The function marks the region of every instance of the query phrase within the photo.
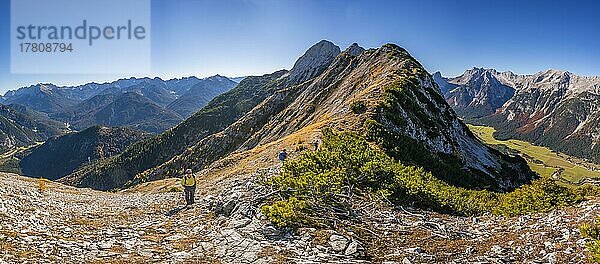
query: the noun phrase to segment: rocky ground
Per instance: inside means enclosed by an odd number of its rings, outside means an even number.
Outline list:
[[[584,263],[589,259],[577,227],[582,223],[592,221],[600,211],[600,200],[587,201],[577,206],[548,213],[509,218],[485,216],[476,218],[456,217],[408,208],[383,208],[374,204],[364,207],[361,226],[377,240],[361,239],[361,234],[322,229],[283,230],[273,227],[257,208],[257,204],[269,192],[256,184],[253,175],[222,181],[218,192],[209,193],[199,190],[196,205],[184,208],[181,193],[166,188],[161,192],[129,192],[113,193],[75,188],[51,182],[40,184],[40,181],[11,174],[0,174],[0,263],[87,263],[91,262],[114,263],[158,262],[217,263],[359,263],[364,262],[417,263]]]

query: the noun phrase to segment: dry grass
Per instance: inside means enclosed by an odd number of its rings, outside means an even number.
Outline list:
[[[142,240],[150,241],[156,243],[158,243],[162,241],[165,236],[166,235],[156,234],[146,234],[142,236],[141,237]]]
[[[195,236],[191,236],[191,237],[182,238],[182,239],[175,241],[173,241],[172,246],[176,249],[180,251],[189,251],[196,247],[198,241],[203,241],[205,238]]]
[[[262,248],[260,252],[258,252],[257,257],[261,259],[271,259],[271,263],[293,263],[290,259],[290,258],[295,257],[295,253],[291,251],[287,250],[277,250],[273,247],[271,246],[267,246]]]
[[[89,263],[96,264],[135,264],[140,263],[138,264],[151,262],[151,260],[145,257],[137,256],[129,256],[129,257],[117,259],[96,260]]]
[[[61,193],[68,194],[81,195],[82,193],[82,192],[73,188],[70,187],[66,188],[57,188],[52,190]],[[56,183],[51,183],[54,184]]]
[[[328,230],[317,230],[314,234],[310,234],[314,237],[312,241],[311,242],[311,246],[313,246],[313,247],[318,245],[323,246],[327,246],[328,244],[329,238],[333,233],[332,231]]]
[[[111,252],[122,254],[126,253],[128,250],[122,246],[118,245],[114,245],[108,250]]]
[[[40,178],[37,179],[38,189],[41,193],[44,193],[48,188],[48,184],[46,183],[50,182],[46,179],[40,177]]]
[[[267,258],[276,254],[277,252],[277,250],[273,247],[269,245],[264,247],[257,253],[257,256],[260,258]]]
[[[218,257],[210,255],[203,255],[205,256],[194,257],[196,258],[185,260],[187,261],[181,262],[187,264],[197,263],[216,264],[221,264],[222,262]]]
[[[0,233],[8,237],[16,237],[21,233],[19,233],[15,231],[5,229],[1,229],[3,230],[0,230]]]
[[[40,254],[34,250],[27,249],[29,250],[20,250],[16,252],[16,256],[19,258],[31,259],[34,258]]]
[[[3,241],[0,240],[0,252],[1,252],[5,253],[12,252],[16,251],[17,247],[12,243],[11,242]]]
[[[70,219],[68,224],[71,225],[83,226],[88,227],[95,228],[99,229],[105,226],[105,225],[102,221],[94,219],[88,218],[79,217]]]
[[[311,143],[316,138],[320,138],[321,129],[333,122],[339,122],[340,118],[333,118],[330,114],[324,113],[315,117],[315,122],[298,130],[295,132],[282,138],[254,148],[250,150],[233,153],[213,163],[209,167],[198,174],[200,179],[198,189],[202,190],[206,190],[212,193],[219,192],[222,187],[219,183],[233,175],[249,175],[256,172],[260,168],[267,168],[281,163],[276,158],[277,153],[283,148],[291,150],[297,150],[290,153],[291,159],[303,151],[312,149]],[[143,183],[121,192],[130,192],[161,193],[176,188],[180,188],[179,179],[175,178],[166,179]]]
[[[296,254],[290,250],[286,250],[288,249],[281,251],[274,255],[274,259],[273,263],[278,264],[290,263],[294,263],[295,262],[290,259],[296,257]]]

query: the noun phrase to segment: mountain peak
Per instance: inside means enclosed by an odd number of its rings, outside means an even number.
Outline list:
[[[289,77],[288,81],[291,83],[301,83],[316,76],[328,67],[337,55],[341,52],[340,48],[331,42],[326,40],[322,40],[309,48],[295,63],[289,73]]]
[[[439,92],[444,95],[445,94],[451,89],[454,87],[449,83],[447,78],[443,77],[439,71],[436,71],[432,76],[432,77],[434,81],[437,85],[439,89]]]
[[[568,71],[561,70],[555,69],[549,69],[543,72],[540,72],[541,75],[552,76],[559,76],[568,75],[572,74]]]
[[[356,43],[354,43],[348,47],[345,51],[347,53],[353,56],[357,56],[361,54],[361,53],[365,51],[365,49],[361,47]]]
[[[221,80],[228,79],[229,81],[229,78],[221,75],[219,74],[215,74],[217,75],[210,76],[204,79],[209,80]]]

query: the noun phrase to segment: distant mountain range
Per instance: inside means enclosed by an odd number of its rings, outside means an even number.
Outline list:
[[[205,168],[231,167],[237,170],[254,167],[246,164],[260,164],[264,167],[274,163],[277,151],[284,146],[301,150],[304,143],[316,140],[320,137],[322,128],[351,132],[365,136],[389,155],[400,162],[421,167],[450,184],[469,188],[507,191],[529,182],[537,176],[527,167],[524,159],[506,155],[486,146],[475,137],[461,121],[439,93],[433,79],[407,51],[393,44],[387,44],[379,48],[366,50],[355,44],[342,51],[331,42],[321,41],[308,49],[296,62],[291,70],[282,70],[261,76],[249,76],[228,92],[215,97],[208,104],[177,126],[158,135],[132,144],[121,154],[83,166],[60,180],[71,185],[104,190],[134,185],[143,182],[177,176],[187,167],[199,171]],[[243,159],[243,165],[235,166],[238,159]]]
[[[125,126],[154,133],[159,133],[174,126],[201,108],[217,95],[227,91],[238,83],[220,75],[216,75],[202,79],[191,77],[179,79],[163,80],[159,78],[137,78],[121,79],[113,82],[100,84],[92,83],[78,86],[60,87],[50,84],[38,84],[5,93],[0,99],[0,103],[7,105],[21,105],[26,106],[34,111],[43,113],[51,119],[68,124],[72,129],[81,130],[94,125],[117,126]]]
[[[444,78],[438,73],[434,74],[434,78],[449,104],[467,121],[472,123],[493,126],[498,131],[494,134],[500,139],[515,138],[525,140],[575,156],[588,159],[600,163],[600,77],[582,77],[566,71],[549,70],[530,75],[518,75],[511,72],[499,72],[493,69],[473,68],[454,78]]]

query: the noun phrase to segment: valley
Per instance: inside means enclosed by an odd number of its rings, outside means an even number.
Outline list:
[[[600,177],[600,165],[590,163],[578,158],[572,157],[562,153],[558,153],[545,147],[537,146],[531,143],[525,141],[512,139],[506,140],[497,140],[493,135],[495,129],[491,127],[471,125],[468,125],[470,130],[487,144],[492,145],[498,148],[507,148],[515,151],[520,155],[524,156],[532,170],[544,177],[554,177],[568,184],[579,185],[587,182],[586,179],[596,182]]]
[[[495,136],[502,140],[517,139],[529,142],[577,157],[589,160],[596,163],[600,163],[600,132],[599,128],[600,114],[597,109],[600,104],[600,76],[580,76],[567,71],[551,69],[531,74],[520,75],[509,71],[502,72],[492,69],[474,67],[453,78],[446,78],[437,73],[433,75],[445,98],[457,113],[468,123],[494,127],[496,131]]]
[[[5,108],[11,108],[19,114],[21,119],[33,119],[44,124],[51,124],[55,127],[63,127],[67,126],[72,130],[80,131],[96,125],[111,126],[124,126],[156,134],[173,127],[207,104],[210,100],[234,87],[238,83],[223,76],[216,75],[205,78],[188,77],[176,79],[164,80],[157,78],[136,78],[120,79],[112,82],[100,83],[91,83],[75,86],[57,86],[53,84],[39,84],[8,91],[0,98],[2,109],[0,113],[6,118],[16,119]],[[54,133],[43,138],[59,135],[62,133]]]

